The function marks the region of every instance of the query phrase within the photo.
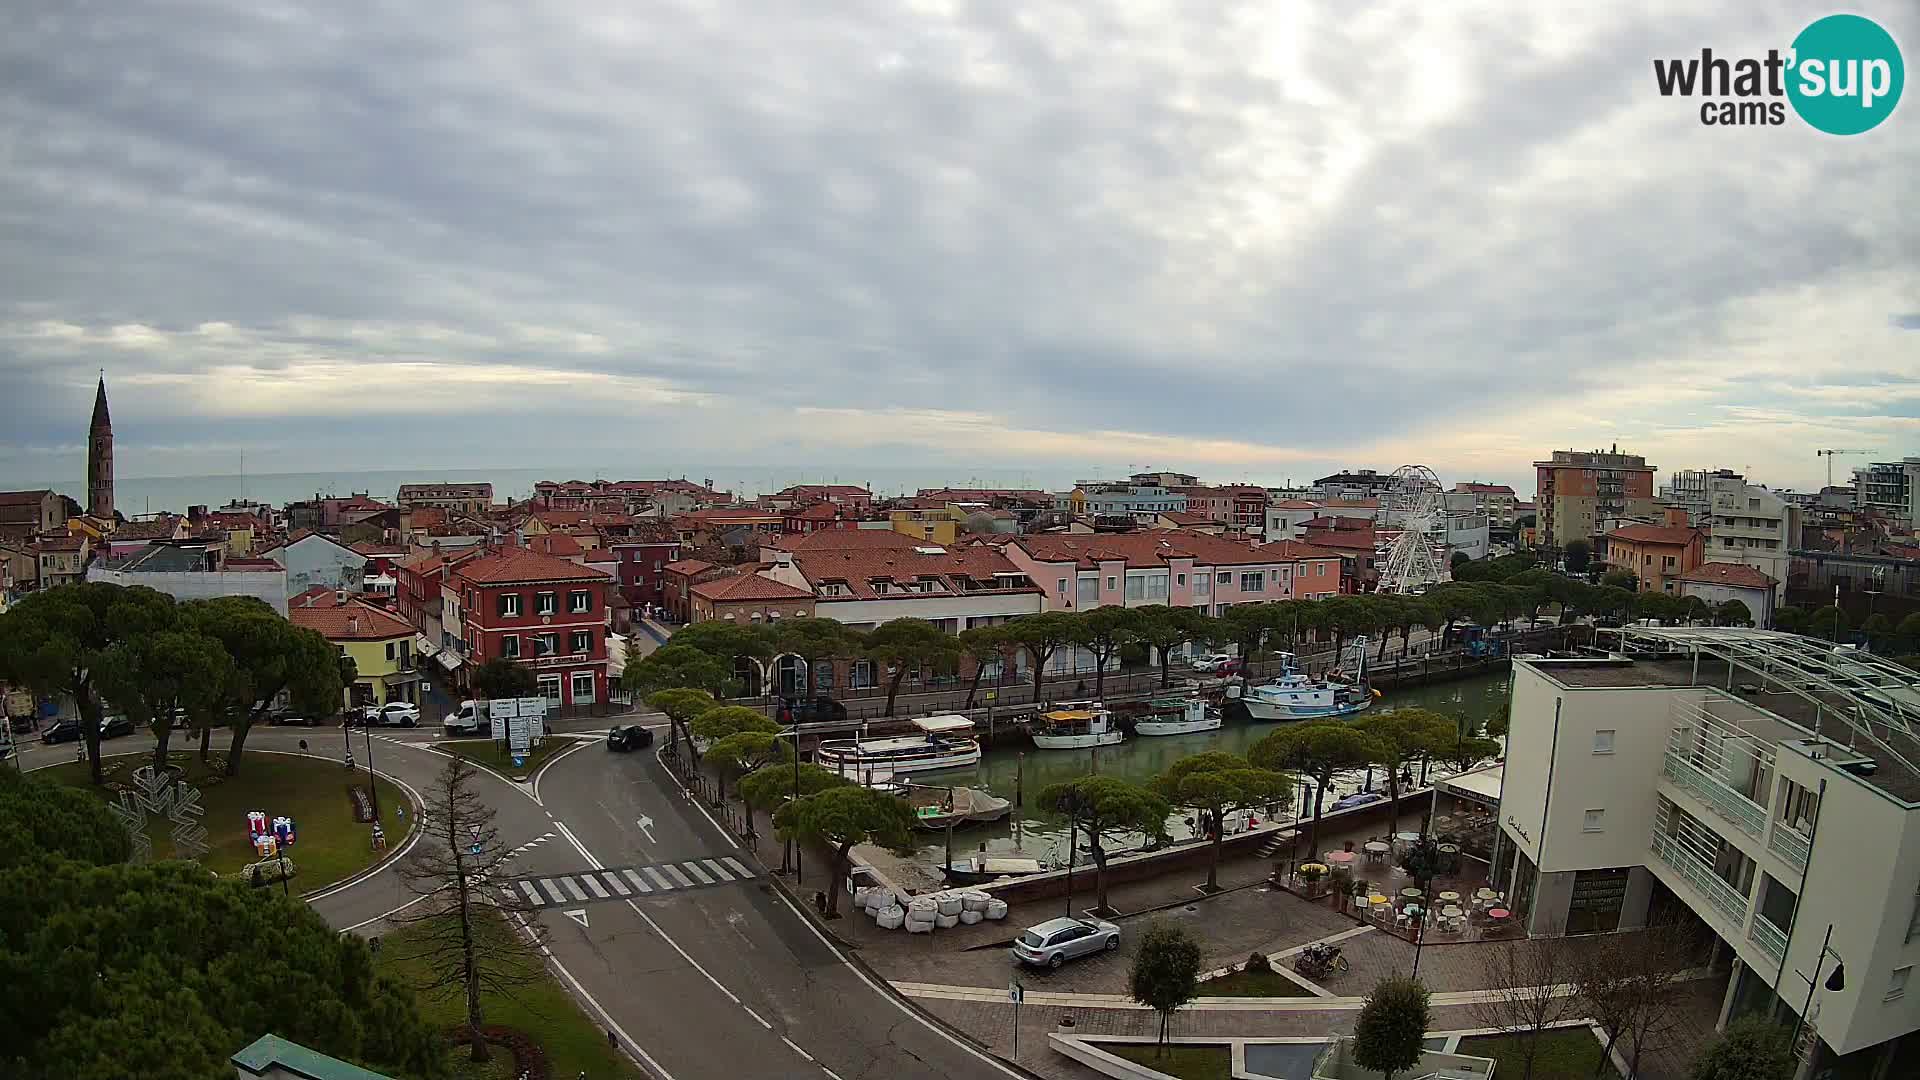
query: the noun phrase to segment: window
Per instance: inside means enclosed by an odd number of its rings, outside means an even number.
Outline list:
[[[1066,599],[1067,593],[1067,578],[1059,578],[1057,581],[1057,597],[1062,600]]]
[[[536,615],[551,615],[556,613],[558,609],[556,593],[551,592],[538,592],[536,596]]]
[[[1196,596],[1207,596],[1211,594],[1212,578],[1212,573],[1197,573],[1194,578],[1194,592]]]
[[[570,644],[572,654],[583,654],[591,652],[593,635],[591,631],[576,631],[571,634]]]
[[[517,658],[521,655],[520,644],[520,639],[518,635],[506,635],[501,639],[502,645],[502,656],[511,659]]]
[[[1588,809],[1584,811],[1583,824],[1583,832],[1592,833],[1598,833],[1603,831],[1604,809]]]
[[[390,661],[396,659],[396,642],[388,642],[385,646],[385,658]]]
[[[1129,575],[1126,579],[1126,600],[1131,601],[1138,601],[1144,599],[1146,582],[1144,576]]]
[[[1186,574],[1176,574],[1176,586],[1184,586],[1186,583]]]
[[[659,560],[655,560],[653,564],[653,571],[657,574],[663,571],[663,562]]]
[[[551,656],[557,652],[558,645],[557,634],[549,632],[537,635],[535,639],[536,645],[536,656]]]
[[[1149,573],[1145,579],[1146,599],[1165,601],[1168,593],[1168,576],[1166,572]]]
[[[584,590],[576,590],[569,593],[569,612],[575,614],[585,614],[591,612],[591,592]]]
[[[1099,601],[1099,578],[1095,577],[1080,577],[1077,582],[1078,598],[1078,603],[1081,608],[1097,606]]]
[[[1912,971],[1912,964],[1893,969],[1888,989],[1884,997],[1885,1001],[1892,1001],[1903,997]]]
[[[1219,572],[1217,575],[1217,583],[1225,585],[1232,582],[1232,572]]]
[[[1114,591],[1116,588],[1116,578],[1112,576],[1108,576],[1106,579],[1106,587],[1107,591]]]
[[[517,593],[500,594],[499,601],[499,614],[504,617],[518,617],[521,613],[521,596]]]
[[[1263,592],[1265,588],[1265,577],[1264,572],[1247,572],[1240,575],[1240,588],[1242,592]]]
[[[593,672],[573,672],[571,679],[572,703],[577,704],[583,704],[592,703],[595,698],[595,677]]]
[[[874,675],[873,665],[871,661],[863,659],[854,662],[850,672],[850,688],[870,688],[876,685]]]
[[[1612,729],[1595,730],[1594,736],[1593,753],[1598,754],[1612,754],[1614,750],[1614,745],[1616,730]]]
[[[561,680],[559,674],[539,675],[538,680],[539,694],[553,704],[558,704],[561,699]]]
[[[1315,576],[1324,577],[1327,568],[1326,564],[1324,562],[1316,564]]]

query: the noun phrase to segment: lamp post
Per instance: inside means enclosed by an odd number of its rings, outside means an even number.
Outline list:
[[[372,813],[376,825],[380,820],[380,812],[378,798],[378,791],[371,742],[371,727],[363,720],[363,730],[365,734],[367,765]]]
[[[1827,990],[1837,992],[1844,989],[1844,963],[1839,954],[1830,947],[1833,926],[1831,922],[1827,928],[1812,976],[1808,976],[1796,971],[1808,984],[1808,991],[1800,1014],[1795,1023],[1789,1045],[1796,1046],[1803,1026],[1808,1022],[1816,988],[1820,985],[1819,978],[1822,965],[1830,953],[1837,963],[1824,984]]]

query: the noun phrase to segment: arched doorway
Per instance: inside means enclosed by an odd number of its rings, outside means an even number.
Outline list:
[[[763,674],[760,664],[752,657],[735,657],[733,672],[733,676],[739,687],[739,695],[745,697],[759,697],[763,692]]]
[[[777,694],[784,697],[795,697],[806,696],[807,690],[804,675],[806,667],[805,660],[794,654],[783,654],[776,659],[774,677]]]

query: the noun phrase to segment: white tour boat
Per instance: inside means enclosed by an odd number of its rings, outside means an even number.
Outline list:
[[[884,779],[894,775],[977,765],[981,756],[979,744],[970,734],[974,729],[973,721],[959,714],[918,718],[912,721],[920,734],[870,739],[825,740],[815,751],[815,762],[821,766],[865,783],[871,778]]]
[[[1108,709],[1099,702],[1084,701],[1063,703],[1038,717],[1031,730],[1033,742],[1038,749],[1080,749],[1121,744],[1125,738],[1125,732],[1113,724]]]
[[[1210,708],[1204,699],[1196,696],[1184,698],[1158,698],[1147,702],[1147,711],[1132,723],[1134,734],[1141,736],[1165,736],[1189,734],[1220,729],[1223,721],[1218,710]]]

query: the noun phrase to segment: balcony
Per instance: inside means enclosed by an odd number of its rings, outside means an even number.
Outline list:
[[[1710,866],[1698,858],[1677,840],[1663,832],[1656,832],[1652,838],[1651,848],[1659,859],[1679,874],[1682,879],[1704,896],[1721,915],[1737,926],[1746,923],[1747,898],[1717,875]]]
[[[1667,777],[1702,801],[1718,816],[1757,839],[1764,831],[1767,818],[1766,809],[1744,797],[1677,753],[1670,751],[1665,756],[1664,772]]]
[[[1768,848],[1797,872],[1804,872],[1810,855],[1810,840],[1783,821],[1776,821],[1768,838]]]
[[[1763,916],[1756,915],[1749,930],[1748,939],[1757,945],[1772,959],[1777,963],[1784,957],[1787,945],[1787,934]]]

